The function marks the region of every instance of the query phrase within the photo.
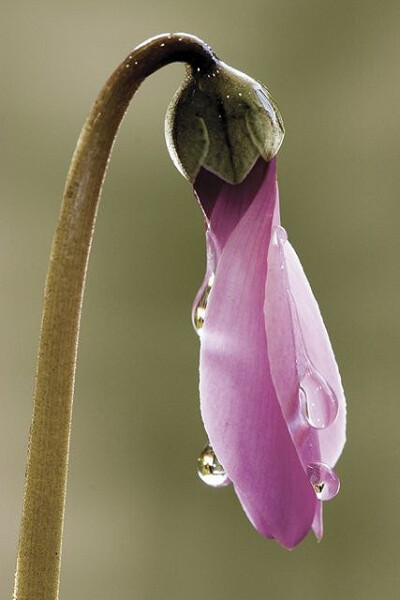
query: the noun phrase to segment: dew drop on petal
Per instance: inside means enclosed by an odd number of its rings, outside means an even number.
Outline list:
[[[314,488],[314,489],[319,500],[326,501],[330,500],[336,496],[340,488],[340,480],[334,470],[324,463],[310,463],[307,467],[307,472],[310,482]]]
[[[286,230],[281,226],[277,226],[275,229],[275,233],[276,237],[278,243],[284,243],[286,242],[288,238]]]
[[[323,429],[329,426],[335,421],[338,411],[338,401],[336,395],[330,386],[320,373],[310,364],[299,384],[299,399],[304,408],[305,414],[308,422],[310,426],[316,429]]]
[[[198,475],[203,482],[212,487],[222,487],[231,483],[223,467],[218,460],[218,459],[210,444],[206,444],[198,459]]]
[[[209,295],[211,291],[214,282],[215,276],[212,274],[205,285],[193,314],[193,325],[198,334],[200,334],[202,327],[203,327]]]
[[[274,229],[274,242],[277,246],[278,244],[280,259],[280,270],[284,271],[285,267],[285,258],[283,245],[287,240],[287,233],[285,229],[281,226],[276,226]]]

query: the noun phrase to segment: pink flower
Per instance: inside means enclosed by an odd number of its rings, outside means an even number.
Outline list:
[[[206,218],[207,274],[194,303],[194,320],[200,336],[200,391],[202,416],[210,443],[224,468],[250,521],[263,536],[274,539],[287,548],[294,548],[312,528],[319,540],[322,536],[322,501],[333,497],[338,491],[339,481],[333,470],[345,444],[345,401],[337,365],[319,309],[301,265],[280,224],[279,201],[276,177],[276,159],[267,163],[260,157],[243,182],[235,185],[227,183],[204,168],[199,171],[194,188]]]

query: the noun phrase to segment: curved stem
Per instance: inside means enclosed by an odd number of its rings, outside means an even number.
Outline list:
[[[209,68],[216,59],[210,48],[198,38],[184,34],[165,34],[152,39],[137,47],[120,65],[105,84],[93,106],[80,135],[68,175],[59,219],[53,243],[45,288],[44,303],[34,397],[34,407],[29,446],[14,593],[14,600],[57,600],[58,596],[72,406],[80,318],[87,266],[100,194],[109,158],[118,129],[130,101],[140,84],[147,76],[170,62],[187,62],[193,68]]]

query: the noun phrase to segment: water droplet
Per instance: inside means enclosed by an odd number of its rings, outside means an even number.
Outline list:
[[[279,247],[280,263],[280,270],[284,271],[285,267],[285,259],[284,250],[282,246],[287,240],[287,234],[285,229],[281,226],[276,226],[274,229],[274,233],[273,242]]]
[[[307,421],[313,428],[320,429],[324,429],[333,423],[336,418],[338,411],[338,401],[335,393],[320,373],[311,365],[310,365],[301,379],[299,387],[299,394],[300,402],[304,405]]]
[[[214,451],[210,444],[206,444],[198,459],[198,475],[203,482],[212,487],[222,487],[228,485],[230,481],[223,467],[219,462]]]
[[[307,472],[310,482],[313,486],[319,500],[325,501],[330,500],[336,496],[340,488],[340,480],[334,470],[324,463],[312,463],[307,466]]]
[[[261,102],[266,110],[269,114],[274,114],[274,110],[264,89],[260,87],[256,89],[256,92]]]
[[[193,323],[195,330],[199,333],[203,327],[209,295],[211,291],[215,278],[214,274],[212,274],[204,288],[193,314]]]
[[[281,226],[277,226],[275,229],[275,233],[277,241],[278,242],[284,243],[286,242],[288,238],[286,230]]]

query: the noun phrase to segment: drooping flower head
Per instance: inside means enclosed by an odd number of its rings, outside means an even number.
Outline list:
[[[340,482],[333,469],[345,443],[345,402],[337,365],[319,309],[301,265],[280,222],[275,155],[283,138],[283,125],[276,106],[265,89],[245,76],[220,64],[213,72],[200,74],[190,80],[176,98],[168,120],[169,146],[181,170],[191,179],[206,222],[207,265],[206,276],[194,302],[193,321],[200,337],[200,395],[202,416],[210,444],[202,457],[202,466],[211,477],[218,474],[218,483],[232,482],[239,500],[253,525],[265,537],[275,539],[288,548],[294,548],[312,528],[319,540],[322,536],[322,502],[336,496]]]

